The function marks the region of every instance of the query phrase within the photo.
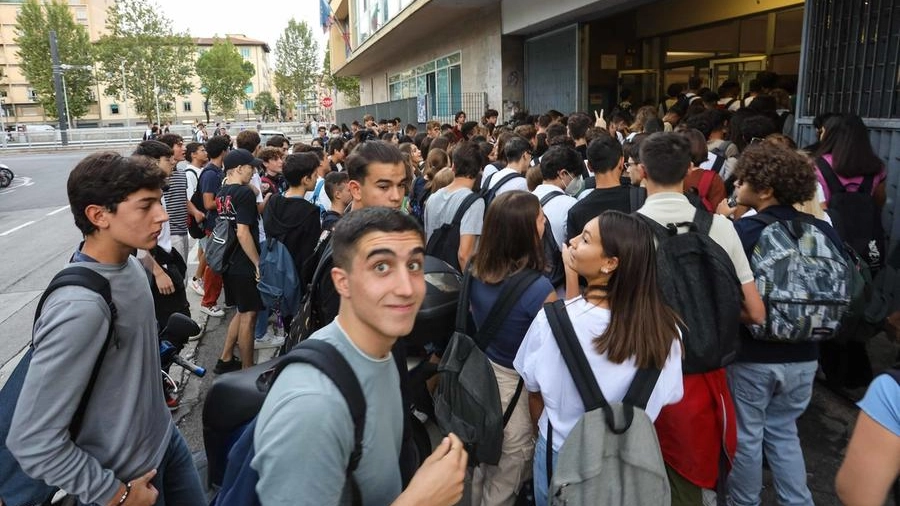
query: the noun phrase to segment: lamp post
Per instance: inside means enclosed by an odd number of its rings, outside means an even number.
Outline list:
[[[69,111],[69,107],[66,87],[65,72],[69,70],[92,70],[92,67],[87,65],[78,65],[60,64],[59,67],[61,71],[62,89],[64,99],[67,127],[73,128]]]

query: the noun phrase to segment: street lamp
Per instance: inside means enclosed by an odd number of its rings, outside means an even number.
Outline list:
[[[60,64],[59,67],[61,71],[62,83],[62,90],[64,98],[67,127],[72,128],[71,118],[69,112],[69,108],[65,78],[65,72],[69,70],[92,70],[92,67],[87,65],[78,65]]]

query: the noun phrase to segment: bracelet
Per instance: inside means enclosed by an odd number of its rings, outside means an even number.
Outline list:
[[[129,495],[132,486],[131,482],[127,482],[125,485],[125,491],[118,501],[117,506],[121,506],[127,499]]]

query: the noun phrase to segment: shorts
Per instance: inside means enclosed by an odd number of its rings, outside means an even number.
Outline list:
[[[257,288],[257,284],[255,278],[251,276],[241,275],[236,275],[225,273],[223,277],[225,300],[226,305],[231,306],[236,306],[239,313],[252,312],[257,312],[265,308],[262,301]]]

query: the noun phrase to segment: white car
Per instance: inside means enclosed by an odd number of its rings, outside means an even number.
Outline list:
[[[281,136],[287,139],[290,145],[290,138],[281,131],[273,130],[259,130],[260,140],[260,145],[264,147],[269,139],[275,136]]]

